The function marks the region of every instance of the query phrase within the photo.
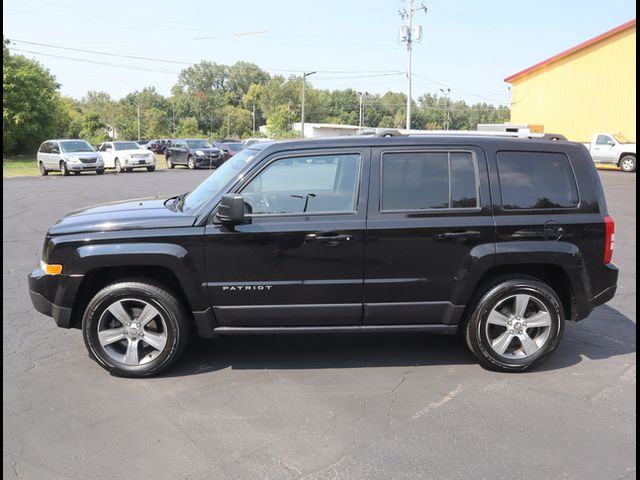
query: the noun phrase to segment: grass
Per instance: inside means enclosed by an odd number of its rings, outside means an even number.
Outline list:
[[[39,176],[39,170],[37,166],[35,156],[18,156],[14,157],[3,158],[3,178],[7,178],[21,176]]]
[[[13,157],[3,157],[3,178],[7,178],[23,176],[38,176],[40,175],[35,156],[24,156],[21,155]],[[166,163],[164,155],[156,154],[156,170],[166,170]],[[114,170],[106,170],[104,174],[114,173]],[[59,172],[50,172],[50,175],[59,175]]]

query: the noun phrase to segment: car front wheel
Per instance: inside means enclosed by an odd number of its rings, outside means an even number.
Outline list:
[[[556,293],[548,285],[532,278],[524,277],[502,280],[487,289],[472,309],[469,317],[464,325],[466,341],[470,349],[485,368],[507,372],[523,371],[540,362],[553,352],[559,343],[564,327],[564,315],[561,303]]]
[[[636,159],[634,156],[630,155],[625,155],[620,161],[620,166],[623,171],[628,172],[635,172],[636,170]]]
[[[84,340],[90,354],[103,368],[117,375],[132,377],[144,377],[157,374],[171,366],[181,356],[187,344],[190,330],[187,312],[175,295],[161,286],[131,281],[112,284],[99,291],[90,302],[85,311],[82,322]]]
[[[148,170],[146,171],[150,172],[154,172],[155,170],[155,166],[149,166],[145,168]]]
[[[115,163],[115,169],[116,173],[121,173],[123,170],[122,166],[118,158],[117,160],[116,158]]]
[[[188,157],[187,164],[189,169],[194,170],[196,167],[195,161],[192,156]]]
[[[60,170],[62,175],[65,176],[69,176],[70,172],[65,161],[64,163],[64,161],[60,163]]]

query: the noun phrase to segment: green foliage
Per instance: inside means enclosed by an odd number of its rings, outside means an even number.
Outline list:
[[[141,138],[186,137],[209,137],[242,138],[258,135],[253,133],[254,108],[256,127],[267,124],[273,138],[293,138],[300,135],[292,130],[293,123],[301,120],[302,76],[271,75],[253,63],[238,62],[230,66],[204,61],[183,70],[179,75],[169,97],[164,97],[151,86],[130,93],[120,100],[113,99],[105,92],[89,91],[80,101],[60,96],[55,78],[35,61],[9,54],[6,39],[3,44],[3,141],[3,153],[33,151],[44,139],[59,136],[85,139],[95,144],[108,139],[109,131],[116,130],[118,139],[137,139],[139,130]],[[474,105],[429,93],[418,98],[413,107],[412,128],[435,130],[447,127],[452,130],[475,129],[478,123],[502,123],[509,120],[510,110],[506,107],[480,103]],[[331,90],[314,89],[307,80],[305,122],[359,125],[360,94],[353,89]],[[382,95],[365,94],[363,98],[364,110],[364,125],[368,127],[404,128],[406,120],[406,94],[398,92],[388,92]]]
[[[44,138],[58,136],[63,133],[64,124],[68,122],[68,118],[64,118],[65,112],[55,79],[49,72],[37,62],[20,55],[11,55],[7,48],[8,41],[3,38],[3,155],[19,152],[34,152]]]
[[[194,117],[187,117],[182,119],[178,125],[176,132],[176,137],[197,137],[202,136],[202,132],[198,128],[198,120]]]

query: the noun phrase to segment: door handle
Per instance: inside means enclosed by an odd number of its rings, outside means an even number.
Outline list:
[[[305,241],[319,241],[327,245],[332,246],[338,245],[340,243],[347,243],[352,241],[352,235],[345,234],[329,233],[311,233],[306,235],[305,236]]]
[[[463,231],[461,232],[445,232],[434,235],[435,240],[450,240],[459,242],[463,242],[472,239],[480,239],[480,231]]]

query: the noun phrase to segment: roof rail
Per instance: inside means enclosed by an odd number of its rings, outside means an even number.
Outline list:
[[[564,135],[560,134],[548,133],[543,134],[526,132],[483,131],[434,131],[422,132],[404,133],[395,129],[387,129],[378,128],[370,130],[366,130],[360,133],[360,135],[373,135],[377,137],[409,137],[432,136],[436,135],[443,136],[453,135],[456,136],[491,136],[532,139],[542,139],[556,141],[562,140],[566,141],[567,139]]]

